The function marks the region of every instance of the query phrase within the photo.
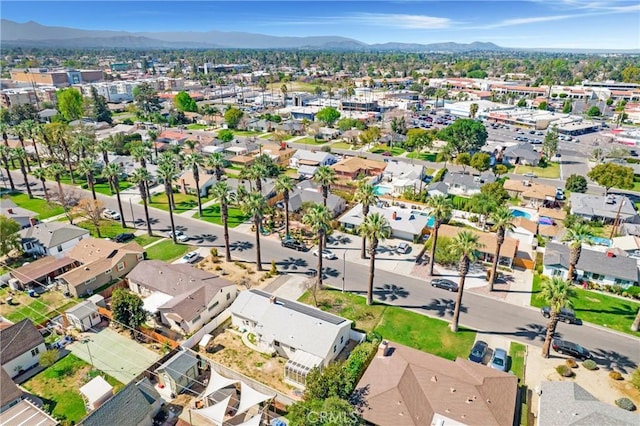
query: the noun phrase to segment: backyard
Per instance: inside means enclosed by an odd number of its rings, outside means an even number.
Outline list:
[[[193,123],[186,126],[187,129],[190,130],[202,130],[207,129],[208,126],[197,123]]]
[[[8,287],[3,287],[0,291],[0,315],[15,323],[25,318],[29,318],[36,324],[40,324],[58,315],[63,311],[79,303],[80,299],[68,298],[64,297],[61,291],[47,291],[34,298],[29,296],[26,292],[12,290]],[[11,305],[6,302],[7,297],[12,297]]]
[[[549,162],[546,167],[536,167],[520,165],[516,166],[515,173],[518,174],[532,173],[541,178],[560,178],[560,167],[559,163],[553,163]]]
[[[151,260],[155,259],[170,262],[175,260],[182,256],[187,252],[195,249],[195,247],[184,244],[174,244],[172,240],[169,239],[158,243],[146,249],[147,256],[146,258]]]
[[[221,215],[220,210],[220,204],[215,204],[203,209],[203,215],[201,219],[218,225],[222,225]],[[228,207],[228,227],[233,228],[245,222],[248,218],[241,210],[235,207]],[[198,213],[193,217],[199,217]]]
[[[28,195],[24,193],[18,192],[8,197],[18,206],[37,213],[37,219],[42,220],[51,217],[59,215],[64,213],[64,209],[59,205],[48,203],[44,199],[38,198],[29,199]]]

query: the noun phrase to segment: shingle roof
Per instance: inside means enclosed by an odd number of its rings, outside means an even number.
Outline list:
[[[9,403],[14,401],[22,396],[23,392],[15,383],[4,369],[5,368],[0,368],[0,383],[3,383],[0,387],[0,407],[3,407]]]
[[[516,180],[510,179],[505,181],[503,186],[505,190],[521,193],[522,196],[526,198],[543,199],[555,199],[556,192],[556,188],[552,186],[523,180]]]
[[[21,207],[17,206],[12,200],[8,199],[2,199],[2,202],[0,204],[0,214],[8,218],[12,219],[16,221],[22,226],[28,226],[30,223],[30,219],[36,217],[37,213]]]
[[[300,161],[310,161],[316,163],[320,163],[324,162],[328,158],[336,158],[329,152],[322,151],[320,150],[316,151],[306,150],[297,150],[295,154],[291,157],[297,159]]]
[[[427,225],[429,218],[427,214],[414,214],[408,209],[403,209],[395,207],[381,208],[372,205],[368,213],[378,213],[385,217],[393,231],[410,233],[413,235],[421,235]],[[358,204],[338,219],[341,223],[350,224],[358,227],[363,221],[364,217],[362,210],[362,205]]]
[[[598,195],[576,193],[572,193],[569,198],[571,206],[571,213],[592,217],[603,217],[612,219],[616,217],[619,209],[621,218],[626,219],[638,216],[633,203],[625,196],[611,194],[607,197]],[[607,199],[613,202],[607,203]]]
[[[23,242],[37,242],[41,245],[46,248],[54,247],[84,235],[88,235],[89,231],[73,225],[53,221],[55,222],[46,222],[40,223],[32,227],[27,228],[20,231],[20,235],[23,239]]]
[[[96,312],[97,312],[97,306],[91,301],[86,300],[66,310],[66,313],[73,315],[78,318],[81,319],[85,318]]]
[[[0,330],[0,365],[3,365],[19,356],[45,342],[44,338],[31,321],[30,319],[26,318],[21,321],[9,327]]]
[[[464,186],[468,189],[474,189],[479,190],[481,186],[487,183],[491,183],[495,181],[495,176],[491,173],[484,173],[479,176],[475,176],[470,174],[456,173],[449,173],[444,176],[443,182],[449,186],[454,185]]]
[[[439,229],[439,236],[444,237],[453,238],[461,231],[467,231],[479,236],[479,242],[485,246],[478,251],[494,255],[497,247],[497,244],[495,234],[468,228],[461,228],[443,224]],[[514,258],[517,253],[518,247],[518,240],[510,237],[505,237],[504,243],[501,247],[500,254],[501,257]]]
[[[507,157],[518,157],[527,160],[534,161],[540,159],[540,154],[533,149],[532,145],[524,143],[526,144],[520,144],[510,147],[506,149],[503,155]]]
[[[179,380],[189,369],[198,364],[198,359],[187,349],[176,354],[156,369],[158,371],[163,371],[170,375],[175,380]]]
[[[341,173],[353,173],[357,172],[362,169],[367,170],[384,170],[387,163],[379,161],[370,160],[362,158],[356,157],[348,157],[331,166],[336,172]]]
[[[75,260],[68,257],[57,258],[53,256],[45,256],[30,263],[22,266],[10,272],[10,275],[17,279],[24,284],[37,280],[50,274],[57,270],[68,266],[74,264]]]

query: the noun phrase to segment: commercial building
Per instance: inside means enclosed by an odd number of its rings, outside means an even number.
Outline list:
[[[52,71],[46,68],[32,68],[30,69],[18,69],[10,71],[12,81],[27,83],[35,85],[39,85],[54,86],[58,88],[71,86],[75,84],[97,82],[104,80],[104,75],[102,70],[76,70],[72,69],[66,70],[58,70]]]

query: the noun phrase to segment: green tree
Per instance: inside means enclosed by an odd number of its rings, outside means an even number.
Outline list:
[[[148,207],[148,183],[151,179],[151,175],[147,169],[143,167],[139,167],[133,171],[133,173],[129,176],[129,180],[134,184],[138,185],[140,193],[143,203],[145,214],[145,221],[147,228],[148,235],[151,236],[153,235],[149,214]]]
[[[575,269],[580,257],[583,243],[592,244],[593,234],[590,225],[580,222],[576,222],[571,226],[566,228],[566,233],[563,241],[569,242],[570,254],[568,276],[568,281],[573,282],[575,273]]]
[[[494,166],[493,171],[497,178],[498,177],[499,178],[501,176],[508,173],[508,167],[502,164],[498,164]]]
[[[555,126],[548,130],[544,140],[542,148],[543,152],[547,159],[549,159],[553,157],[557,151],[559,138],[558,137],[557,129]]]
[[[13,148],[10,152],[10,157],[18,161],[21,173],[22,173],[25,187],[27,191],[29,198],[32,200],[33,196],[29,182],[28,177],[27,171],[25,165],[28,156],[25,150],[21,147],[16,147],[18,148]]]
[[[567,100],[563,102],[563,106],[562,113],[567,114],[571,113],[572,109],[572,104],[570,100]]]
[[[92,86],[91,90],[91,94],[92,106],[91,104],[92,118],[97,122],[106,122],[110,124],[112,123],[112,115],[111,111],[108,107],[107,102],[105,98],[99,94],[96,88]]]
[[[523,98],[518,101],[516,106],[520,108],[522,108],[526,107],[527,104],[525,99]]]
[[[450,219],[452,211],[452,207],[451,200],[442,195],[428,198],[426,205],[432,210],[428,214],[435,219],[434,221],[430,239],[432,242],[429,263],[429,275],[433,277],[433,270],[435,259],[435,253],[437,244],[439,228],[442,224]]]
[[[111,302],[111,308],[113,316],[113,320],[120,325],[130,329],[132,335],[134,334],[134,330],[146,322],[147,317],[147,313],[144,308],[142,299],[137,295],[125,289],[120,288],[113,291]]]
[[[51,366],[56,363],[59,357],[59,353],[57,349],[50,349],[40,354],[39,361],[39,365],[45,368],[47,368]]]
[[[498,182],[493,182],[482,185],[480,189],[482,193],[487,195],[489,199],[492,199],[496,203],[500,205],[506,200],[510,198],[508,193],[503,187],[502,183]]]
[[[241,197],[241,208],[244,214],[250,216],[255,229],[256,251],[256,266],[258,271],[263,271],[261,256],[260,237],[260,233],[262,226],[262,222],[267,211],[268,207],[265,199],[263,195],[257,192],[252,192]]]
[[[12,250],[21,250],[21,239],[18,233],[21,228],[18,222],[3,215],[0,215],[0,255],[4,256],[9,254]]]
[[[110,181],[114,189],[117,200],[119,211],[122,228],[127,228],[124,216],[123,211],[120,194],[119,181],[122,174],[122,169],[120,165],[116,163],[110,163],[103,168],[102,172],[102,176]]]
[[[550,308],[550,317],[547,327],[545,339],[542,350],[543,357],[548,358],[552,341],[556,331],[557,324],[559,319],[558,315],[561,310],[572,306],[572,298],[575,297],[575,290],[573,290],[570,283],[554,276],[553,280],[546,279],[541,283],[540,295],[545,302]]]
[[[475,119],[476,115],[478,111],[479,107],[477,103],[474,103],[470,104],[470,111],[469,111],[471,120],[472,119]]]
[[[205,160],[205,167],[213,170],[216,177],[216,181],[220,182],[224,174],[224,170],[227,165],[227,160],[221,152],[217,152],[209,155]]]
[[[633,189],[634,185],[634,173],[632,168],[613,163],[607,163],[603,164],[598,164],[587,173],[587,176],[594,181],[605,188],[605,193],[608,194],[609,189],[613,187],[621,189]]]
[[[144,117],[150,117],[161,109],[161,103],[156,90],[148,83],[141,83],[133,89],[133,96],[138,108]]]
[[[482,152],[476,152],[471,158],[470,162],[470,166],[475,169],[479,172],[484,172],[490,168],[491,158],[489,154]]]
[[[331,232],[331,222],[332,216],[326,206],[324,206],[315,204],[308,208],[302,218],[302,223],[308,226],[311,232],[315,234],[317,238],[318,248],[318,259],[316,288],[319,289],[322,287],[323,279],[323,258],[322,254],[324,247],[325,238]]]
[[[63,190],[61,182],[61,178],[65,171],[63,167],[60,163],[56,162],[49,165],[46,170],[48,176],[52,178],[56,181],[58,188],[58,198],[62,199],[64,197]]]
[[[234,140],[234,134],[232,130],[227,129],[223,129],[218,132],[217,137],[220,140],[224,143],[228,143]]]
[[[232,107],[225,111],[224,116],[225,121],[229,129],[237,129],[245,113],[238,108]]]
[[[335,122],[339,119],[341,114],[336,108],[332,107],[325,107],[318,111],[316,115],[316,118],[327,126],[331,128]]]
[[[586,193],[587,189],[588,189],[587,185],[587,181],[585,177],[581,175],[573,174],[567,178],[565,186],[566,190],[571,192]]]
[[[545,101],[543,101],[539,103],[538,108],[540,110],[546,111],[548,108],[548,103]]]
[[[289,204],[289,199],[290,193],[295,187],[293,180],[287,175],[283,174],[276,179],[274,186],[275,192],[283,196],[284,205],[285,223],[285,235],[288,239],[290,235],[290,227]]]
[[[488,135],[487,131],[483,123],[470,119],[457,119],[454,123],[438,132],[438,136],[441,140],[446,141],[453,151],[460,153],[474,150],[478,150],[485,145]]]
[[[165,151],[160,157],[158,161],[158,168],[156,173],[161,182],[163,183],[168,204],[171,228],[171,233],[174,244],[177,244],[177,240],[173,212],[174,208],[173,195],[173,190],[172,186],[173,182],[177,177],[178,172],[176,167],[174,154]]]
[[[405,145],[409,148],[414,149],[431,148],[433,145],[433,140],[434,134],[425,129],[416,128],[412,128],[407,130],[407,139]]]
[[[194,178],[196,189],[197,200],[199,217],[202,217],[202,206],[200,186],[200,176],[199,172],[200,168],[204,164],[204,160],[202,156],[199,152],[194,151],[184,157],[183,164],[184,166],[191,169]]]
[[[57,91],[56,93],[58,110],[61,116],[68,122],[76,120],[82,117],[83,109],[83,101],[82,94],[76,88],[65,88]]]
[[[179,111],[186,112],[197,112],[198,108],[196,103],[194,99],[185,91],[180,91],[174,98],[174,104]]]
[[[33,171],[33,176],[41,182],[42,187],[45,198],[48,204],[50,201],[48,190],[46,185],[46,181],[48,174],[46,169],[42,168],[38,168],[34,170]],[[1,146],[0,146],[1,149],[3,147]]]
[[[494,291],[494,286],[500,254],[500,251],[505,239],[506,232],[513,231],[514,227],[513,222],[514,217],[511,210],[505,206],[500,206],[495,211],[490,214],[490,218],[493,225],[493,228],[496,234],[496,251],[494,255],[489,283],[490,291]]]
[[[323,202],[323,206],[326,207],[330,186],[337,182],[337,178],[336,173],[334,169],[328,166],[321,166],[316,169],[313,176],[313,180],[317,183],[321,185],[322,190]]]
[[[466,173],[466,167],[470,165],[471,161],[471,155],[467,152],[462,152],[457,155],[455,159],[455,163],[458,165],[462,166],[463,170],[463,173]]]
[[[77,167],[77,172],[82,175],[86,176],[87,183],[92,193],[92,197],[95,201],[97,199],[95,189],[95,182],[94,175],[97,168],[97,164],[92,158],[86,158],[80,162]]]
[[[481,216],[480,219],[483,230],[486,224],[488,216],[498,207],[498,200],[494,199],[490,194],[485,191],[484,193],[482,192],[473,195],[470,199],[469,203],[472,212],[477,214]]]
[[[589,117],[596,117],[601,116],[602,113],[601,113],[600,109],[596,106],[592,106],[587,110],[586,115]]]
[[[11,148],[5,145],[0,145],[0,157],[2,161],[9,182],[10,188],[12,192],[16,190],[14,182],[11,173],[10,157],[11,153]]]
[[[383,241],[391,235],[391,229],[390,225],[384,216],[377,212],[367,216],[358,228],[359,233],[363,238],[367,238],[369,241],[369,250],[370,262],[367,295],[367,305],[372,305],[373,301],[373,289],[375,269],[375,257],[379,242]]]
[[[365,130],[359,135],[359,139],[362,144],[366,145],[377,142],[381,138],[381,133],[380,128],[376,127],[370,127]]]
[[[358,186],[354,195],[353,201],[362,205],[362,210],[363,220],[366,220],[370,210],[371,206],[376,205],[379,200],[372,185],[371,185],[365,180],[361,180],[358,184]],[[363,236],[361,250],[361,258],[366,260],[366,236]]]
[[[211,191],[212,198],[220,204],[221,220],[223,225],[225,246],[225,258],[227,262],[231,262],[230,243],[228,221],[228,206],[236,201],[236,196],[229,185],[225,182],[217,182]]]
[[[337,398],[346,399],[350,397],[350,394],[346,392],[352,386],[349,382],[350,378],[345,372],[344,366],[344,362],[332,362],[327,367],[321,368],[315,367],[307,374],[306,379],[304,395],[305,400],[322,400],[333,397]]]
[[[479,241],[479,237],[475,234],[468,231],[464,230],[459,232],[452,240],[452,251],[460,258],[458,266],[458,271],[460,275],[457,298],[451,325],[451,329],[454,333],[458,331],[458,327],[460,311],[466,277],[469,271],[470,263],[477,261],[477,251],[484,246]]]

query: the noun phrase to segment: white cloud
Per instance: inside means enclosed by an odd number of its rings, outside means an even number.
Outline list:
[[[394,14],[359,13],[351,16],[356,19],[359,23],[407,29],[442,29],[451,27],[453,23],[452,19],[447,18],[427,16],[423,15]]]

